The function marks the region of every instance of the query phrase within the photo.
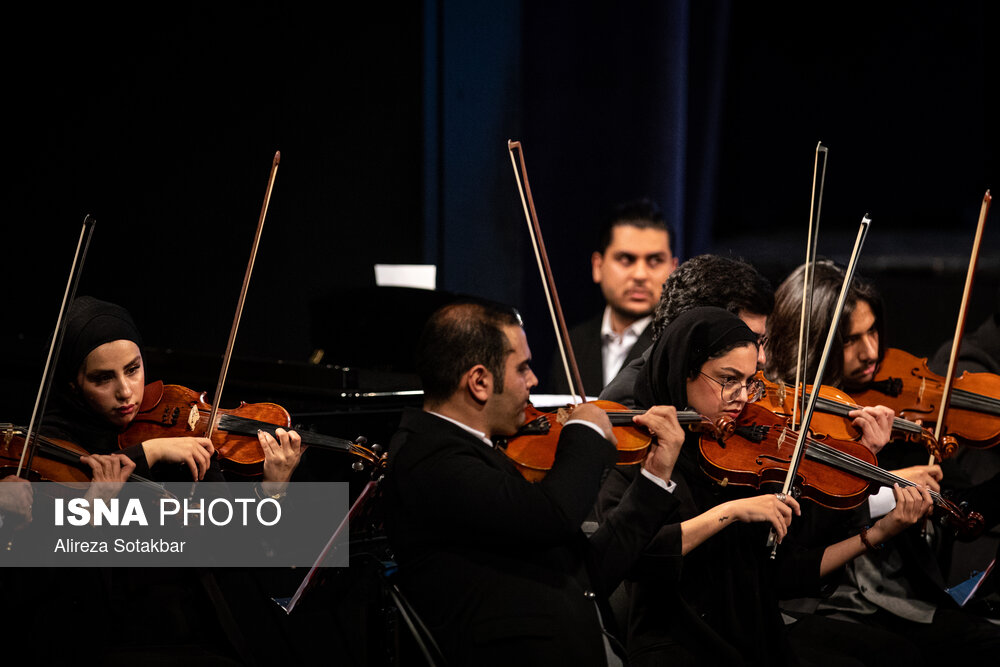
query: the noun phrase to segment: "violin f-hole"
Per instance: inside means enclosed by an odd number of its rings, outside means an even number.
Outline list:
[[[790,463],[790,459],[784,459],[779,457],[763,454],[757,456],[756,462],[758,466],[763,466],[763,460],[767,460],[772,461],[776,463]]]

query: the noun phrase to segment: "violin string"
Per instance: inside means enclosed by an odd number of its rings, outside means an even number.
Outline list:
[[[835,415],[843,417],[848,417],[848,413],[854,410],[862,409],[860,405],[844,404],[821,396],[817,400],[817,408]],[[918,434],[922,432],[922,427],[914,422],[897,417],[893,418],[893,429],[899,431]]]
[[[220,417],[218,427],[223,430],[243,435],[252,436],[259,429],[274,435],[275,429],[284,427],[270,423],[238,416],[224,414]],[[330,436],[308,432],[299,433],[307,443],[344,451],[350,451],[353,442]],[[199,426],[202,420],[199,419]],[[241,432],[241,428],[246,430]]]
[[[807,446],[806,455],[840,469],[846,472],[853,473],[865,479],[877,482],[886,486],[896,483],[901,486],[919,486],[914,483],[872,464],[811,438],[806,438]],[[928,489],[930,495],[936,504],[952,505],[938,493],[932,490]],[[797,436],[796,432],[789,429],[783,429],[786,434]],[[769,441],[772,436],[770,430],[765,439]],[[773,435],[775,445],[779,437]]]
[[[266,431],[273,436],[276,428],[282,427],[268,422],[264,422],[234,415],[222,414],[218,421],[218,428],[231,433],[252,437],[258,429]],[[340,451],[355,452],[356,444],[349,441],[331,436],[309,432],[304,432],[299,434],[307,444],[335,449]],[[209,415],[203,410],[199,410],[199,416],[196,423],[198,432],[203,432],[207,426]],[[170,412],[170,406],[166,406],[166,410]]]
[[[919,485],[879,467],[823,444],[813,442],[828,451],[823,452],[832,455],[831,457],[854,469],[860,474],[868,475],[872,480],[889,487],[894,482],[902,486],[915,487]],[[929,493],[934,500],[940,503],[946,500],[936,492],[928,489]]]
[[[61,458],[65,463],[74,465],[85,470],[89,469],[79,461],[81,454],[65,447],[36,432],[33,442],[39,446],[39,450],[45,453]],[[165,487],[159,483],[140,475],[135,474],[131,474],[129,478],[129,482],[136,482],[164,491]],[[24,433],[24,429],[19,429],[15,432],[22,434]]]
[[[951,407],[958,407],[980,412],[984,412],[995,415],[1000,415],[1000,399],[993,398],[964,390],[956,389],[952,392]]]

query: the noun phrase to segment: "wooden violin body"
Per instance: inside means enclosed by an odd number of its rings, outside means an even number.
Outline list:
[[[500,448],[515,464],[526,479],[532,483],[542,480],[554,463],[557,445],[563,424],[571,418],[572,406],[560,410],[556,413],[544,413],[530,406],[526,412],[526,421],[517,434],[508,439],[505,447]],[[643,413],[610,401],[596,401],[592,403],[604,410],[608,416],[617,442],[618,458],[617,465],[633,465],[642,463],[645,459],[652,441],[650,434],[633,423],[632,418]],[[678,421],[692,430],[716,431],[718,427],[702,416],[691,412],[678,412]]]
[[[146,385],[142,403],[135,418],[119,437],[119,445],[124,448],[150,439],[187,436],[202,437],[207,433],[212,406],[205,401],[206,392],[198,392],[179,385],[166,385],[159,381]],[[223,469],[245,476],[254,476],[263,474],[264,454],[258,438],[258,431],[263,430],[273,435],[277,428],[291,429],[290,414],[281,405],[266,403],[242,403],[235,409],[216,409],[216,419],[211,438]],[[366,448],[361,440],[355,442],[308,432],[301,432],[302,444],[348,452],[376,466],[382,465],[385,456],[376,447]]]
[[[51,481],[67,483],[89,483],[91,479],[91,468],[80,461],[80,457],[90,454],[83,447],[68,441],[40,436],[35,439],[38,448],[25,478],[31,481]],[[0,428],[0,476],[15,474],[25,442],[25,429],[9,424],[3,424]]]
[[[707,475],[724,486],[730,484],[760,488],[762,484],[773,483],[781,484],[786,476],[798,434],[789,427],[789,420],[757,404],[747,404],[738,419],[730,424],[721,438],[704,435],[701,439],[702,468]],[[807,441],[805,455],[799,466],[796,486],[803,496],[827,507],[838,509],[850,509],[864,502],[869,492],[869,481],[849,472],[835,468],[820,459],[819,454],[826,454],[829,458],[848,457],[872,465],[878,464],[875,455],[857,442],[826,437]]]
[[[817,435],[825,435],[838,440],[860,440],[861,431],[853,425],[848,413],[860,407],[853,397],[834,387],[822,384],[810,427],[810,432]],[[794,396],[795,389],[781,382],[773,382],[766,379],[760,371],[755,377],[764,383],[766,391],[757,404],[780,416],[792,417]],[[893,419],[892,432],[895,437],[901,437],[907,440],[920,443],[938,459],[942,458],[941,450],[931,431],[912,421],[897,417]],[[806,400],[812,394],[812,385],[806,385]],[[799,405],[800,415],[804,406]],[[947,443],[953,447],[952,440]]]
[[[722,485],[734,484],[758,488],[769,482],[779,483],[785,478],[798,434],[790,428],[787,420],[756,404],[747,404],[739,418],[722,429],[718,437],[703,435],[700,442],[703,471]],[[795,494],[834,509],[850,509],[862,504],[876,486],[916,486],[911,482],[878,467],[875,455],[859,443],[828,438],[807,438],[804,443],[805,450],[796,475]],[[985,519],[977,512],[969,512],[935,492],[930,492],[938,520],[963,540],[973,539],[982,533]]]
[[[909,420],[919,419],[926,423],[936,423],[942,399],[945,378],[932,372],[927,366],[926,360],[897,349],[889,348],[875,378],[868,389],[855,395],[855,399],[863,405],[885,404]],[[1000,443],[1000,376],[989,373],[965,373],[954,379],[952,395],[946,415],[945,431],[952,437],[942,452],[946,458],[954,453],[958,444],[981,448],[988,448]]]
[[[92,468],[80,460],[82,456],[91,455],[86,449],[73,442],[35,434],[32,445],[35,449],[30,468],[22,469],[21,476],[32,482],[41,481],[54,482],[75,487],[83,487],[92,481]],[[27,429],[10,424],[0,424],[0,476],[16,473],[26,439]],[[167,496],[171,495],[160,484],[139,475],[133,474],[128,477],[129,482],[141,483]]]

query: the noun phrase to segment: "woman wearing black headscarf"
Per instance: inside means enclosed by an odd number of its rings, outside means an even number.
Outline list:
[[[130,313],[120,306],[87,296],[76,298],[68,310],[65,333],[56,372],[52,406],[43,419],[40,433],[75,442],[93,454],[83,460],[94,468],[95,479],[124,480],[132,472],[166,481],[185,478],[222,480],[221,472],[213,462],[214,447],[208,438],[198,437],[155,438],[125,449],[118,449],[118,436],[136,417],[144,395],[145,375],[142,354],[142,339]],[[282,491],[301,455],[301,440],[296,432],[277,429],[277,439],[262,431],[259,436],[265,455],[263,485],[269,495]],[[179,470],[166,468],[159,463],[179,463]]]
[[[804,549],[790,543],[783,544],[773,562],[765,545],[770,527],[783,539],[800,507],[795,500],[782,494],[763,494],[751,488],[717,485],[700,471],[698,435],[690,434],[682,448],[670,482],[680,505],[676,522],[663,527],[630,577],[628,648],[632,664],[759,664],[794,664],[777,604],[778,599],[819,591],[821,578],[866,549],[858,535],[826,548]],[[760,390],[755,381],[758,337],[737,316],[718,308],[694,308],[678,316],[656,340],[649,362],[633,388],[639,406],[667,405],[693,410],[714,421],[721,416],[737,418],[746,403],[756,399]],[[867,532],[872,544],[916,521],[930,506],[930,497],[909,488],[897,493],[897,509]],[[614,506],[630,473],[619,468],[611,472],[599,499],[599,516]]]
[[[131,664],[181,662],[208,665],[235,665],[233,648],[229,644],[230,628],[215,617],[227,619],[233,612],[218,589],[233,590],[233,581],[246,586],[248,592],[239,591],[240,613],[251,616],[261,642],[274,636],[257,591],[258,583],[241,570],[212,572],[190,568],[149,567],[116,569],[64,568],[40,581],[29,579],[31,591],[23,634],[32,646],[39,646],[39,662],[70,663],[86,653],[87,660],[107,664]],[[193,478],[208,481],[223,481],[210,439],[198,437],[157,438],[120,450],[117,437],[134,419],[144,396],[145,382],[141,336],[129,312],[120,306],[85,296],[75,299],[67,313],[65,333],[54,380],[52,402],[39,430],[44,435],[70,440],[93,453],[81,459],[94,469],[94,481],[124,482],[132,472],[166,482]],[[301,455],[300,438],[294,431],[277,430],[278,440],[266,433],[259,436],[265,451],[263,492],[271,496],[283,490]],[[53,618],[70,620],[61,626],[62,642],[44,642]],[[116,618],[115,635],[104,636],[109,618]],[[100,492],[91,484],[88,493],[108,494],[115,485],[104,485]]]

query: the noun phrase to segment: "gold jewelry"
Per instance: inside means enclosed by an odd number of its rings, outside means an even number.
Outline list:
[[[254,484],[254,492],[258,499],[263,500],[268,498],[279,501],[287,495],[287,489],[274,494],[266,494],[263,489],[261,483]]]

